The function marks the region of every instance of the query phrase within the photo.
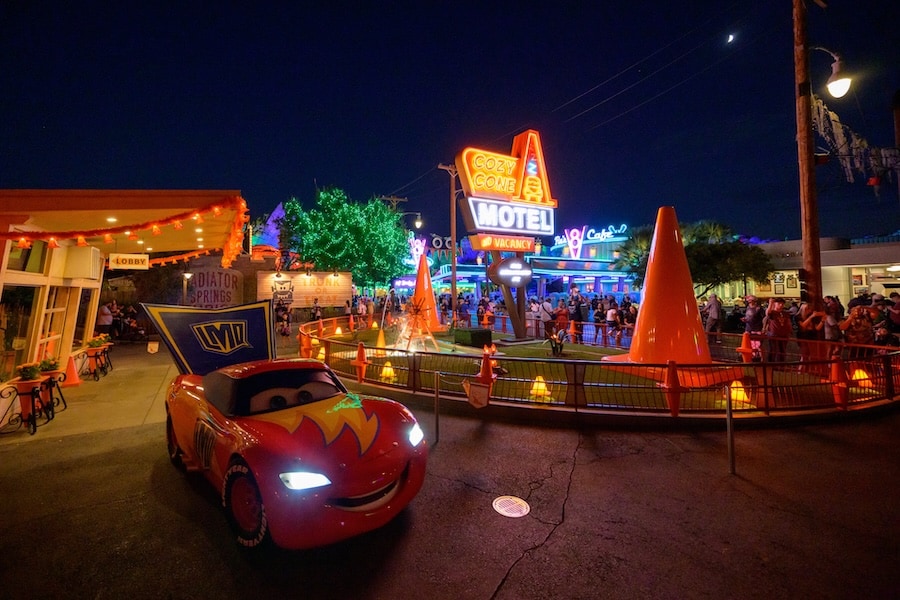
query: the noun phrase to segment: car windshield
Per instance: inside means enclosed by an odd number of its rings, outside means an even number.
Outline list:
[[[204,377],[204,384],[207,400],[225,414],[231,416],[241,416],[279,410],[322,400],[339,394],[346,393],[346,389],[332,372],[327,370],[303,368],[272,370],[245,377],[236,377],[215,370]]]
[[[329,372],[313,370],[285,370],[259,374],[239,382],[239,405],[247,401],[245,414],[255,414],[264,412],[281,410],[323,400],[345,392],[343,387]]]

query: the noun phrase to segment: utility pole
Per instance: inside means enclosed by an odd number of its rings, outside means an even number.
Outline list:
[[[377,199],[388,202],[390,203],[392,210],[397,210],[397,205],[401,202],[407,202],[409,198],[402,198],[391,195],[392,196],[378,196]]]
[[[819,221],[816,192],[814,150],[812,127],[812,104],[807,37],[807,20],[805,0],[793,0],[793,25],[795,89],[798,155],[802,261],[807,279],[807,301],[812,309],[818,311],[823,309]],[[823,5],[817,0],[817,4]]]
[[[457,318],[457,259],[456,252],[457,248],[456,229],[456,198],[457,192],[456,185],[457,169],[455,165],[437,164],[439,169],[447,171],[450,176],[450,217],[451,253],[451,322],[455,329]]]

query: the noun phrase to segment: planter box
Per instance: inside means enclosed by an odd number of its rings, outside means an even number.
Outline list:
[[[492,343],[492,332],[488,329],[456,329],[454,332],[454,342],[457,344],[482,348],[486,345],[490,346]]]

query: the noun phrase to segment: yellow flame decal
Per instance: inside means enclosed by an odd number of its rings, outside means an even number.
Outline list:
[[[254,419],[262,420],[280,425],[293,434],[305,418],[309,419],[319,428],[324,437],[326,446],[332,444],[340,435],[345,428],[352,432],[357,439],[361,455],[366,453],[373,443],[378,433],[380,423],[376,414],[367,415],[358,396],[353,393],[336,397],[337,401],[333,404],[326,400],[305,406],[253,416]]]

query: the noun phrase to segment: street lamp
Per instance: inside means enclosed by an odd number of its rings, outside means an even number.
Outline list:
[[[827,81],[826,86],[830,94],[836,98],[841,98],[849,91],[851,84],[851,78],[843,70],[842,62],[839,56],[833,52],[823,47],[817,46],[809,48],[812,50],[819,50],[828,54],[833,58],[832,69],[832,73]]]
[[[415,215],[414,225],[416,229],[420,229],[423,224],[423,220],[420,212],[403,212],[398,214],[402,217],[410,215]]]
[[[812,127],[812,94],[809,72],[809,51],[812,49],[807,46],[807,31],[806,8],[804,0],[793,0],[793,30],[795,87],[800,209],[801,225],[801,248],[803,267],[807,278],[806,285],[806,300],[813,309],[817,311],[823,309],[820,243],[820,234],[814,169],[815,163]],[[835,54],[822,48],[813,47],[828,52],[835,59],[829,84],[844,78],[840,76],[840,61]]]
[[[183,275],[182,303],[182,305],[187,305],[187,293],[188,283],[191,278],[195,275],[191,272],[184,272]]]

